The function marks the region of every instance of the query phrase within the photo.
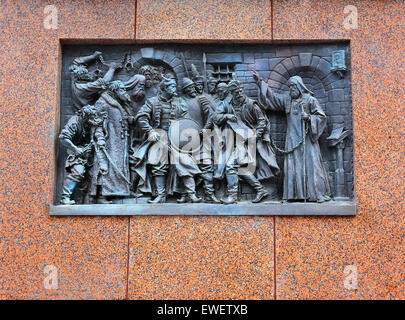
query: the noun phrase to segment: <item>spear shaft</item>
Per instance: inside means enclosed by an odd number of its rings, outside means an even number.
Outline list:
[[[188,78],[190,78],[189,71],[188,71],[184,55],[185,54],[181,53],[181,56],[185,71]]]
[[[206,54],[207,53],[203,52],[203,59],[204,75],[204,84],[206,91],[207,92],[208,92],[207,77],[207,67],[206,63],[207,64]]]

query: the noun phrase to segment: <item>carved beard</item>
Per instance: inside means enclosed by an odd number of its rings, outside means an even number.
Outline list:
[[[197,86],[196,84],[196,90],[198,94],[202,94],[203,92],[203,85],[198,84]]]
[[[94,126],[102,125],[100,124],[103,122],[103,118],[101,118],[96,116],[92,116],[87,120],[88,122],[88,123]]]
[[[196,97],[197,93],[196,91],[192,91],[192,93],[190,90],[189,92],[185,92],[185,93],[188,97],[192,98]]]
[[[292,90],[290,91],[290,95],[292,99],[296,99],[300,97],[301,94],[299,90],[298,89],[296,90]]]
[[[168,89],[167,87],[164,91],[169,97],[173,97],[177,96],[177,94],[176,90],[168,90]]]
[[[145,91],[142,89],[140,89],[136,91],[133,96],[135,101],[140,101],[144,99],[145,95]]]
[[[219,92],[218,93],[218,98],[222,101],[227,97],[227,93]]]
[[[241,94],[237,94],[234,98],[234,101],[239,105],[243,103],[245,99],[245,96]]]

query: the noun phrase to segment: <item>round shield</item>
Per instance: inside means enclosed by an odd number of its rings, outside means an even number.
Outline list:
[[[199,151],[201,148],[201,142],[200,135],[201,127],[197,122],[192,119],[188,118],[183,118],[172,122],[169,128],[168,135],[172,148],[180,152],[194,153]]]

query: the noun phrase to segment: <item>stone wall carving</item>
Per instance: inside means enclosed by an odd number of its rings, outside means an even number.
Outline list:
[[[164,44],[149,46],[134,45],[108,46],[65,45],[63,49],[61,104],[61,141],[59,149],[56,204],[109,203],[144,203],[178,202],[231,204],[238,202],[299,201],[328,201],[338,194],[340,199],[353,199],[352,141],[347,139],[343,149],[337,153],[327,140],[334,128],[344,127],[351,136],[352,120],[350,77],[350,54],[348,43],[291,45],[237,45],[229,46]],[[248,162],[216,162],[218,156],[211,150],[204,153],[204,146],[199,151],[199,157],[190,165],[190,152],[174,152],[173,135],[175,121],[181,133],[186,128],[195,128],[204,143],[204,130],[229,130],[236,133],[238,129],[253,129],[257,151],[254,155],[255,171],[245,174],[239,172]],[[165,167],[153,161],[149,148],[161,138],[167,132],[168,155],[177,154],[180,164],[174,165],[169,159]],[[343,78],[332,71],[332,53],[337,49],[346,51],[347,72]],[[75,146],[74,134],[80,134],[87,142]],[[292,88],[298,89],[298,96],[294,98]],[[301,131],[295,138],[292,133],[297,130]],[[88,73],[90,78],[86,79],[81,73]],[[72,132],[81,126],[80,132]],[[213,139],[209,143],[215,149]],[[299,120],[294,119],[295,111]]]

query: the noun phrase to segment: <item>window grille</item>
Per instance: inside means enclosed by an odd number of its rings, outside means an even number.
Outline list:
[[[234,72],[234,65],[228,64],[213,64],[214,69],[212,73],[212,76],[220,81],[227,82],[228,82],[232,79],[232,75]]]

